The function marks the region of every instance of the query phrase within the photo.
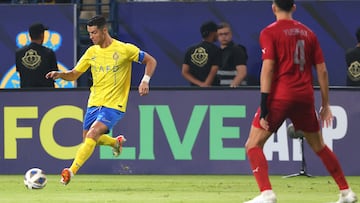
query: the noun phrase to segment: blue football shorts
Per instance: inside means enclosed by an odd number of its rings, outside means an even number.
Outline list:
[[[96,121],[102,122],[103,124],[107,126],[108,130],[107,134],[111,130],[117,122],[123,118],[125,113],[121,111],[114,109],[101,106],[95,106],[93,107],[88,107],[84,118],[83,127],[84,130],[89,130],[92,124]]]

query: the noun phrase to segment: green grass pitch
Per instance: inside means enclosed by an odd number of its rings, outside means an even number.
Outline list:
[[[127,203],[229,203],[242,202],[250,199],[259,194],[254,178],[251,176],[237,175],[92,175],[88,174],[84,175],[75,175],[68,186],[64,186],[59,183],[60,175],[47,175],[48,179],[47,185],[44,189],[38,190],[30,190],[25,188],[22,175],[0,175],[0,203],[75,203],[79,202],[88,203],[116,203],[118,202]],[[338,190],[332,178],[328,176],[318,176],[310,178],[302,176],[290,178],[283,178],[280,176],[271,176],[273,188],[277,195],[278,199],[278,203],[318,203],[335,202],[338,198]],[[360,194],[360,176],[348,176],[348,181],[354,191]]]

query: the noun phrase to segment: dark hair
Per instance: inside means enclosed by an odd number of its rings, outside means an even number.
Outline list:
[[[359,27],[356,32],[356,34],[357,42],[360,43],[360,27]]]
[[[282,10],[288,12],[290,12],[294,4],[294,0],[274,0],[273,2]]]
[[[200,32],[202,37],[204,38],[208,37],[211,32],[217,32],[218,27],[217,24],[212,21],[208,21],[208,22],[203,23],[200,28]]]
[[[98,15],[95,16],[88,20],[87,25],[88,26],[97,26],[98,28],[102,28],[106,25],[106,21],[105,17]]]
[[[42,24],[40,23],[36,23],[32,24],[29,28],[29,34],[31,38],[31,39],[35,40],[40,39],[41,35],[43,35],[45,30],[48,30],[48,28]]]

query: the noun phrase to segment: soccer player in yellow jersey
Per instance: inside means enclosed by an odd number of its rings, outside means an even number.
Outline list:
[[[126,140],[123,135],[113,138],[107,134],[119,120],[123,118],[126,109],[131,81],[131,74],[132,62],[136,62],[145,64],[145,71],[144,76],[139,85],[138,91],[141,96],[149,94],[149,81],[154,72],[157,62],[151,55],[141,50],[133,44],[125,43],[112,38],[108,31],[105,18],[101,16],[96,16],[87,21],[87,30],[94,45],[89,47],[73,69],[67,72],[52,71],[46,74],[46,78],[56,79],[61,78],[68,81],[73,81],[77,79],[90,67],[93,79],[93,84],[90,89],[90,93],[88,101],[87,111],[84,118],[83,127],[83,142],[77,152],[74,160],[70,168],[63,169],[61,176],[61,183],[67,185],[70,181],[71,177],[77,173],[80,168],[92,154],[96,145],[107,145],[113,147],[113,153],[115,157],[121,153],[122,145]]]

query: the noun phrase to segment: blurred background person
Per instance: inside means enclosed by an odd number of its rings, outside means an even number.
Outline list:
[[[29,27],[28,31],[30,36],[31,42],[30,44],[21,48],[17,50],[15,54],[16,62],[16,70],[20,76],[20,88],[45,87],[49,87],[53,88],[55,87],[53,79],[47,79],[45,76],[48,72],[53,71],[58,71],[57,59],[54,51],[53,50],[42,45],[44,41],[44,36],[45,30],[49,29],[40,23],[35,23]]]
[[[357,43],[356,47],[350,49],[346,52],[345,56],[347,67],[347,79],[346,84],[349,86],[360,86],[360,27],[359,27],[356,32],[356,35]]]
[[[184,60],[182,67],[182,74],[185,79],[190,82],[191,86],[207,87],[217,85],[217,82],[215,78],[221,61],[220,53],[220,49],[213,43],[217,41],[217,24],[211,21],[202,24],[200,28],[200,32],[202,37],[202,41],[200,43],[190,47],[186,52]]]
[[[227,22],[223,22],[219,24],[217,32],[221,50],[221,64],[217,73],[217,77],[219,81],[219,85],[222,86],[238,87],[238,86],[247,84],[246,80],[247,70],[247,61],[248,57],[245,46],[240,45],[234,43],[232,37],[232,30],[230,24],[226,23]]]

